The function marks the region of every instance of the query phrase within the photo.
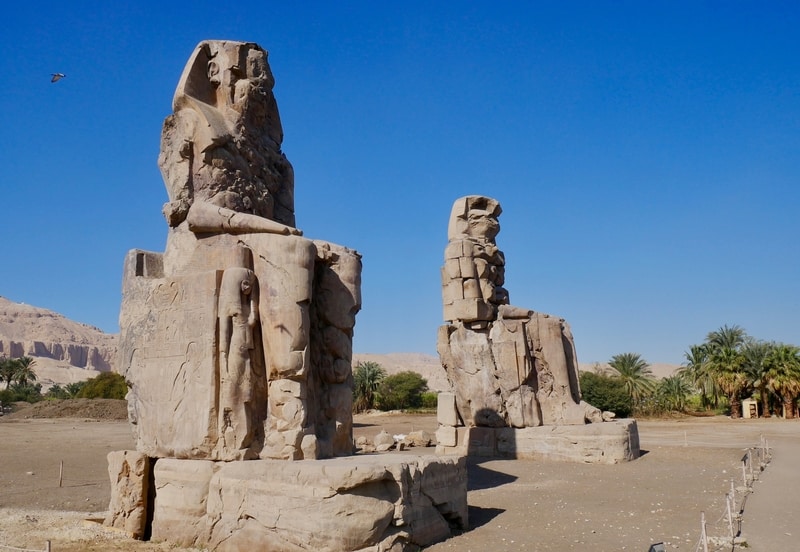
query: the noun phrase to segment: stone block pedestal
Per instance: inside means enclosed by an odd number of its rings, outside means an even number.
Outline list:
[[[542,426],[517,429],[511,428],[463,427],[453,428],[441,427],[437,434],[445,429],[451,429],[450,434],[455,433],[446,443],[454,443],[451,447],[440,443],[437,447],[438,454],[461,454],[476,457],[492,457],[587,463],[613,464],[634,460],[640,456],[638,429],[635,419],[622,419],[609,422],[582,425]]]
[[[468,524],[466,463],[462,456],[418,456],[407,454],[361,455],[324,460],[309,460],[290,462],[275,460],[258,460],[228,463],[203,460],[159,459],[153,462],[152,476],[154,492],[151,532],[153,541],[168,541],[181,546],[198,546],[221,552],[262,550],[285,551],[361,552],[390,550],[396,552],[415,550],[448,538],[454,530],[466,529]],[[112,476],[112,493],[131,493],[129,480],[124,489],[117,489],[117,478]]]

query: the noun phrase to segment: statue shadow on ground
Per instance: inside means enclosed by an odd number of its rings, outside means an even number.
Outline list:
[[[467,463],[468,481],[468,491],[474,491],[494,488],[513,483],[518,477],[485,467],[481,464],[492,461],[505,461],[489,453],[489,448],[494,449],[493,435],[492,428],[484,428],[488,431],[482,431],[483,428],[472,428],[471,437],[468,447]],[[469,517],[471,529],[484,526],[506,510],[501,508],[491,508],[469,505]],[[499,419],[498,413],[482,409],[488,411],[480,413],[481,419]]]
[[[519,479],[515,476],[481,466],[481,463],[493,460],[492,458],[468,458],[467,462],[468,482],[468,492],[493,488],[512,483]],[[468,504],[469,528],[473,530],[489,523],[495,518],[507,510],[503,508],[484,507]]]
[[[473,530],[489,523],[496,517],[505,512],[505,509],[495,508],[488,508],[469,505],[468,507],[469,525],[470,530]]]
[[[479,427],[470,429],[470,437],[467,456],[467,491],[476,491],[491,489],[512,483],[517,480],[516,476],[508,474],[485,467],[482,463],[500,460],[489,451],[494,451],[494,435],[493,428],[483,428]],[[486,508],[479,506],[469,505],[469,522],[471,530],[485,525],[504,512],[504,508]],[[498,413],[483,408],[479,414],[479,419],[486,419],[499,420]]]

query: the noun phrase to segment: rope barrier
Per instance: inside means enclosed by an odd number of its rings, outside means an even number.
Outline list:
[[[701,511],[701,534],[694,552],[709,552],[709,545],[714,546],[713,552],[724,550],[735,551],[738,544],[746,548],[748,543],[740,541],[742,520],[748,495],[753,492],[754,482],[758,480],[760,472],[764,470],[772,458],[766,439],[761,434],[761,443],[756,447],[749,447],[741,459],[742,481],[742,486],[737,488],[732,477],[730,484],[730,491],[725,494],[725,508],[721,515],[713,525],[716,533],[726,535],[722,537],[709,536],[705,513]],[[737,492],[742,495],[741,502],[737,510],[736,497]]]

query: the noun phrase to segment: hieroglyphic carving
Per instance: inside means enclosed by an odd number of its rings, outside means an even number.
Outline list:
[[[139,324],[123,330],[121,353],[123,372],[131,387],[129,395],[129,410],[136,423],[137,449],[151,456],[171,456],[183,458],[208,458],[217,442],[210,434],[210,428],[215,426],[217,384],[216,367],[212,356],[216,348],[217,289],[221,275],[216,270],[178,277],[150,280],[151,287],[133,286],[137,279],[132,277],[123,293],[130,306],[125,315],[130,317],[134,308],[139,315]]]

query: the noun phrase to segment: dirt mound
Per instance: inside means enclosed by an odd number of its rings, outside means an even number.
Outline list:
[[[33,404],[21,403],[15,403],[14,412],[5,415],[3,419],[52,418],[77,418],[101,420],[127,420],[127,401],[112,399],[65,399],[63,400],[45,400]]]

